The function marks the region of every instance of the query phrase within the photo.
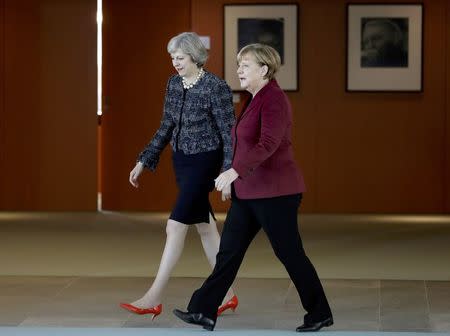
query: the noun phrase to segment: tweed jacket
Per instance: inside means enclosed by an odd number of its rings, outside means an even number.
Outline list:
[[[233,128],[233,140],[234,154],[232,166],[240,176],[233,183],[236,196],[241,199],[251,199],[268,198],[305,192],[305,186],[302,174],[295,162],[291,141],[292,111],[288,98],[276,81],[272,80],[255,95],[248,106],[239,117],[236,124]]]
[[[193,154],[221,149],[223,149],[223,161],[222,170],[231,168],[232,152],[231,129],[235,120],[234,110],[231,90],[225,81],[206,71],[203,77],[191,88],[184,92],[182,84],[182,79],[178,74],[170,77],[167,84],[163,114],[160,126],[149,143],[139,155],[138,160],[147,168],[154,171],[158,163],[161,152],[170,141],[173,151],[181,151],[185,154]]]

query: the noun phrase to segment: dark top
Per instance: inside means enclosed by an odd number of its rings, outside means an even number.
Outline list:
[[[223,159],[222,170],[231,168],[232,153],[231,132],[235,119],[231,90],[225,81],[206,71],[202,78],[191,88],[184,93],[182,78],[177,74],[169,78],[166,91],[163,114],[160,126],[149,143],[139,155],[138,160],[143,163],[145,167],[153,171],[157,166],[161,152],[169,142],[175,152],[179,150],[186,154],[195,154],[223,148]]]

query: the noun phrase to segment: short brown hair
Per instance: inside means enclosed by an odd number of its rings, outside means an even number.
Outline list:
[[[279,69],[281,65],[281,59],[279,53],[273,48],[264,44],[256,43],[244,46],[238,53],[237,58],[238,63],[242,60],[243,56],[247,54],[252,54],[255,58],[257,62],[260,66],[266,65],[269,68],[264,78],[270,80],[274,79],[276,73]]]

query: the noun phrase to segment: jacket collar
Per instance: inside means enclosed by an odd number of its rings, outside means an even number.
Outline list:
[[[279,86],[276,80],[274,79],[273,79],[267,83],[264,87],[260,89],[254,97],[252,97],[242,112],[238,118],[238,123],[245,116],[255,107],[257,102],[265,96],[271,89],[275,88],[279,88]]]
[[[276,80],[274,79],[272,79],[263,87],[259,90],[253,98],[254,101],[257,97],[259,99],[261,98],[269,91],[273,88],[279,88],[279,86]]]

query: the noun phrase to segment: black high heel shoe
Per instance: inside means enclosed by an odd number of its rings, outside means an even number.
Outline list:
[[[215,326],[216,322],[209,318],[204,316],[202,313],[198,313],[184,312],[178,309],[174,309],[173,312],[176,316],[185,322],[188,323],[202,326],[205,330],[213,331]]]

